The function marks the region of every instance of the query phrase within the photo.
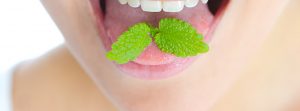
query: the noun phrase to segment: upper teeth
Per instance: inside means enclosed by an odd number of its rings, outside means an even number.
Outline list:
[[[142,10],[148,12],[159,12],[163,10],[163,11],[168,12],[181,12],[179,11],[183,10],[184,6],[191,8],[191,7],[195,7],[199,2],[199,0],[119,0],[120,4],[127,4],[127,2],[129,6],[136,8],[140,6],[141,6]],[[207,0],[202,0],[200,1],[205,4],[209,1]]]

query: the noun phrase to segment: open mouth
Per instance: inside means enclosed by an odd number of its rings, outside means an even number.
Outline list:
[[[107,50],[110,50],[112,45],[124,31],[126,31],[128,27],[140,22],[145,22],[149,23],[154,26],[157,26],[160,19],[165,18],[176,18],[184,20],[188,22],[196,28],[198,32],[204,35],[204,40],[209,43],[212,39],[213,33],[222,17],[227,5],[229,4],[229,0],[208,0],[90,0],[92,6],[94,10],[94,14],[96,19],[99,32],[100,39],[102,39],[104,46]],[[121,65],[117,64],[115,65],[125,74],[142,79],[161,79],[173,76],[184,70],[186,68],[198,57],[179,58],[173,55],[165,53],[159,50],[155,43],[151,43],[137,59],[126,64]],[[186,2],[188,1],[194,1],[192,2]]]

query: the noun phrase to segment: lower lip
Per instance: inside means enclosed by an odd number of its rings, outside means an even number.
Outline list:
[[[154,80],[168,78],[173,76],[177,74],[191,64],[196,58],[197,57],[192,57],[194,58],[179,58],[172,62],[167,64],[157,65],[144,65],[133,62],[130,62],[126,64],[121,65],[117,65],[119,69],[125,73],[131,76],[142,79],[150,80]]]
[[[174,61],[170,63],[157,65],[147,65],[139,64],[134,62],[130,62],[126,64],[116,64],[117,67],[127,75],[137,78],[147,80],[157,80],[162,79],[169,78],[178,74],[190,65],[193,61],[199,57],[200,56],[195,56],[197,57],[183,58],[178,58]],[[225,6],[221,7],[220,11],[215,15],[215,19],[213,23],[210,28],[209,32],[205,35],[205,41],[210,42],[212,37],[212,35],[218,24],[222,15],[223,15],[224,11]],[[95,5],[93,4],[98,4],[99,0],[90,0],[91,3],[94,10],[94,15],[96,16],[98,29],[99,28],[103,25],[98,21],[102,18],[99,5]],[[105,46],[108,50],[111,45],[112,45],[112,41],[108,40],[105,44]],[[101,37],[103,37],[102,39],[106,39],[108,38],[104,38],[109,36],[100,32]]]

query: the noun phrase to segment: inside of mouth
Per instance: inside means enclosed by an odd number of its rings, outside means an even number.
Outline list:
[[[106,12],[106,4],[105,6],[106,2],[105,4],[106,0],[100,0],[100,3],[99,1],[101,9],[103,14],[107,13]]]
[[[210,11],[213,15],[216,15],[219,9],[221,9],[222,4],[226,4],[223,2],[226,2],[226,0],[210,0],[207,4]]]
[[[100,5],[100,9],[98,9],[100,13],[101,17],[100,22],[100,26],[102,38],[105,42],[104,43],[107,50],[111,50],[111,44],[117,41],[118,37],[131,26],[137,23],[146,22],[152,25],[157,27],[160,19],[165,18],[177,18],[186,21],[196,28],[198,32],[204,35],[210,33],[210,29],[211,27],[219,16],[222,11],[228,3],[229,0],[211,0],[206,4],[199,3],[196,7],[192,8],[186,8],[182,11],[174,13],[162,12],[157,13],[145,12],[138,8],[133,8],[126,5],[122,5],[116,0],[99,0]],[[148,47],[134,62],[139,64],[150,65],[156,65],[170,63],[178,59],[174,56],[169,54],[164,53],[158,49],[154,43]],[[206,37],[203,39],[207,39]],[[93,0],[91,1],[97,1]]]
[[[104,29],[108,36],[118,36],[129,27],[137,23],[142,22],[146,22],[153,26],[157,26],[160,19],[165,18],[177,18],[188,22],[196,28],[198,32],[204,35],[210,31],[210,27],[214,25],[216,21],[224,11],[230,0],[208,0],[208,3],[206,4],[199,2],[197,6],[192,8],[185,7],[182,11],[178,12],[154,12],[156,13],[149,12],[145,12],[140,8],[134,8],[127,5],[127,4],[123,5],[118,2],[118,0],[91,0],[93,1],[97,1],[99,9],[98,10],[101,16],[101,23]],[[112,43],[116,40],[116,37],[110,37]],[[111,29],[112,33],[108,30]]]

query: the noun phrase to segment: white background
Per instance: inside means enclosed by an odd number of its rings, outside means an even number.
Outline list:
[[[47,13],[42,5],[39,0],[0,0],[0,72],[12,66],[12,65],[24,60],[31,59],[37,57],[53,48],[58,45],[63,43],[63,39],[61,34]]]

